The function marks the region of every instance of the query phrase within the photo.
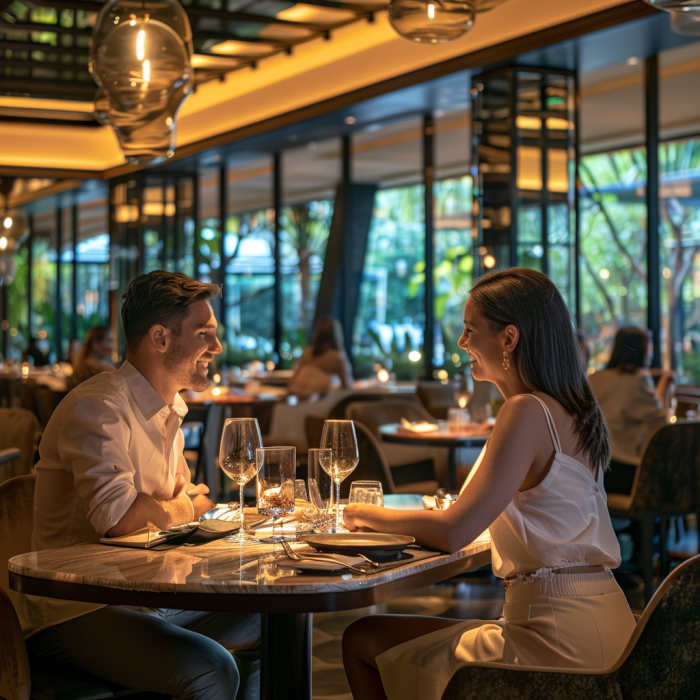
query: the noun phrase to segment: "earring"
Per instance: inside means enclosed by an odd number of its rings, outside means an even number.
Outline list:
[[[510,356],[508,352],[504,350],[503,353],[503,369],[507,371],[508,370],[510,369]]]

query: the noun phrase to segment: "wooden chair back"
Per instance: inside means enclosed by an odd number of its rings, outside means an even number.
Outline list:
[[[33,467],[36,450],[41,433],[38,417],[32,411],[25,409],[14,409],[0,408],[0,424],[2,428],[0,432],[0,450],[15,447],[21,451],[21,458],[17,460],[0,465],[0,483],[17,476],[31,473]]]

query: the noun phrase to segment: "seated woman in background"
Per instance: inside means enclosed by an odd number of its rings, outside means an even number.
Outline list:
[[[648,367],[650,354],[648,332],[635,327],[626,327],[617,332],[612,355],[605,370],[596,372],[589,377],[590,384],[607,422],[612,454],[611,469],[605,475],[606,493],[627,494],[631,492],[636,470],[645,445],[655,431],[668,422],[668,413],[663,403],[673,380],[672,372],[663,372],[655,390]]]
[[[106,326],[96,326],[89,330],[86,335],[85,340],[73,367],[73,374],[69,380],[70,388],[74,388],[94,375],[104,372],[114,372],[116,369],[111,359],[114,343],[114,337],[111,329]]]
[[[353,384],[352,370],[344,348],[342,328],[336,318],[328,318],[317,322],[314,328],[312,345],[306,348],[294,368],[294,374],[288,386],[289,393],[303,398],[328,392],[333,386],[333,377],[338,377],[342,388],[351,388]]]
[[[487,275],[475,282],[464,309],[464,330],[458,345],[469,353],[473,378],[494,382],[506,400],[500,410],[491,435],[456,502],[445,511],[395,510],[363,504],[349,504],[344,511],[345,525],[352,531],[361,529],[414,536],[419,544],[454,553],[490,529],[493,574],[506,580],[505,605],[500,620],[458,620],[435,617],[381,615],[360,618],[347,629],[343,641],[344,665],[355,700],[439,700],[457,668],[474,664],[514,664],[518,666],[600,670],[614,663],[623,651],[636,625],[624,596],[609,569],[620,565],[620,552],[607,509],[602,477],[610,456],[605,420],[589,386],[579,346],[564,299],[548,277],[530,269],[513,268]]]

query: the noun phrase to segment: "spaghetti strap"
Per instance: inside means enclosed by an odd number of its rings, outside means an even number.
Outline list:
[[[538,401],[542,406],[544,410],[547,421],[550,434],[554,447],[557,452],[561,452],[561,445],[555,425],[550,411],[545,402],[533,394],[525,394],[526,396],[530,396]]]

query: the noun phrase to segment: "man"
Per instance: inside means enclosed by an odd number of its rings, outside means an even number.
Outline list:
[[[205,486],[194,487],[183,455],[184,441],[180,425],[188,409],[178,393],[182,389],[201,391],[206,388],[209,363],[223,350],[216,336],[217,323],[209,301],[221,292],[218,286],[198,282],[184,275],[157,271],[135,278],[124,295],[121,314],[128,356],[119,372],[97,374],[72,391],[55,411],[42,438],[37,472],[33,549],[51,549],[127,534],[152,523],[163,529],[195,520],[213,507]],[[59,663],[65,669],[79,669],[120,685],[196,700],[234,700],[240,681],[237,665],[228,649],[245,649],[254,646],[259,638],[259,615],[253,614],[194,612],[106,606],[25,596],[18,609],[30,656],[37,663]]]

